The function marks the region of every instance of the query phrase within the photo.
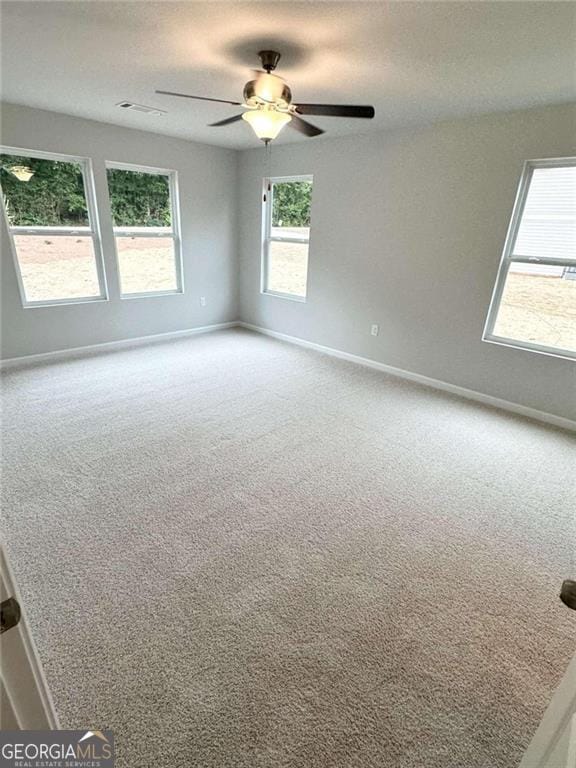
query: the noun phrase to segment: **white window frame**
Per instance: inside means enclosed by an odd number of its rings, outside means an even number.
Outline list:
[[[116,270],[121,300],[127,300],[151,297],[184,294],[183,270],[182,265],[182,242],[181,237],[178,174],[176,170],[159,168],[113,161],[105,161],[106,170],[111,169],[145,173],[151,175],[162,175],[168,177],[171,212],[171,231],[162,233],[154,232],[131,231],[127,228],[121,228],[127,231],[117,233],[112,217],[111,204],[110,208],[114,241]],[[120,265],[116,243],[117,237],[146,237],[169,238],[173,240],[176,278],[177,287],[173,289],[133,293],[123,293],[120,270]],[[110,193],[108,187],[109,201]]]
[[[576,352],[511,338],[503,337],[495,335],[494,330],[509,269],[512,263],[548,264],[556,266],[571,267],[576,267],[576,259],[561,260],[550,257],[521,257],[513,256],[513,250],[520,225],[534,169],[543,168],[568,167],[576,166],[576,157],[530,160],[525,162],[517,193],[493,292],[483,333],[482,340],[487,342],[561,358],[576,359]]]
[[[276,183],[293,182],[309,182],[313,184],[313,174],[299,175],[263,178],[263,195],[261,253],[261,283],[260,290],[262,294],[304,303],[307,301],[308,289],[308,266],[306,274],[306,296],[289,293],[275,291],[267,289],[270,242],[291,242],[301,244],[307,244],[310,250],[310,236],[306,239],[289,237],[275,236],[271,235],[272,225],[273,196],[272,185]]]
[[[14,147],[0,146],[0,153],[10,155],[64,162],[75,163],[81,167],[88,218],[88,227],[10,226],[4,203],[4,196],[2,190],[2,208],[11,248],[22,306],[26,308],[33,308],[108,301],[108,292],[104,267],[93,170],[91,158]],[[52,237],[78,235],[91,237],[100,293],[95,296],[29,301],[26,297],[25,288],[14,238],[14,234],[23,235],[37,235],[48,234]]]

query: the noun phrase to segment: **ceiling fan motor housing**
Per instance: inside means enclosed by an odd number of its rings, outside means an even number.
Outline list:
[[[246,83],[243,94],[245,104],[251,107],[255,107],[267,105],[285,110],[290,106],[292,99],[291,90],[282,78],[266,73],[261,73],[257,78]]]

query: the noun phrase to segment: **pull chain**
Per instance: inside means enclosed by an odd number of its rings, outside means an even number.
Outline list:
[[[265,178],[267,179],[266,186],[264,193],[263,202],[266,202],[271,189],[270,176],[271,178],[271,156],[272,152],[270,139],[265,142],[265,150],[266,154],[265,159]]]

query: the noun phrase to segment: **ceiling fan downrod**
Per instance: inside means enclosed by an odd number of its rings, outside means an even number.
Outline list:
[[[275,51],[269,50],[261,50],[258,54],[262,64],[263,69],[269,74],[274,70],[275,70],[278,64],[281,57],[281,54]]]

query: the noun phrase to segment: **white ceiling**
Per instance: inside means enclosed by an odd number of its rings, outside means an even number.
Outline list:
[[[375,105],[376,117],[373,121],[316,117],[313,121],[333,136],[360,133],[478,113],[573,101],[576,95],[575,60],[576,4],[571,2],[274,2],[234,3],[230,2],[2,2],[2,100],[165,134],[237,148],[259,145],[246,123],[211,129],[206,124],[234,114],[238,108],[155,95],[155,88],[241,101],[242,86],[258,63],[256,52],[262,48],[275,48],[284,54],[277,73],[288,79],[295,102],[364,103]],[[168,116],[156,117],[127,112],[114,105],[124,99],[168,110]],[[278,141],[311,141],[286,128]]]

